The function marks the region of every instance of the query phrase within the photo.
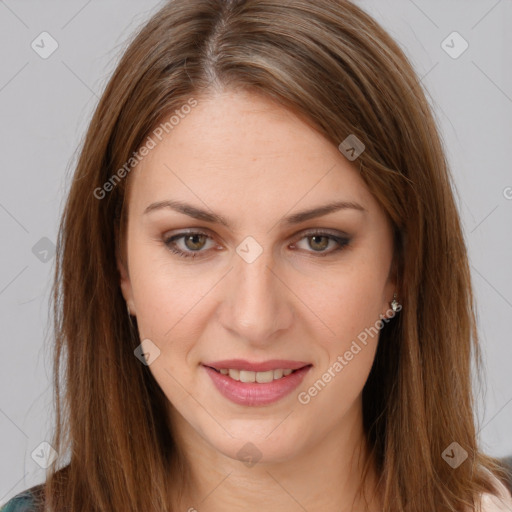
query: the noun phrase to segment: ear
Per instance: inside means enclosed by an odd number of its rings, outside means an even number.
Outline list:
[[[397,299],[400,303],[400,291],[398,288],[398,262],[396,257],[394,254],[387,280],[384,290],[383,305],[383,309],[382,313],[383,317],[387,318],[391,318],[396,315],[392,310],[391,305],[395,292],[397,295]]]
[[[119,271],[120,277],[120,285],[123,296],[127,304],[130,314],[135,316],[136,312],[134,303],[133,298],[133,293],[130,279],[128,271],[127,266],[123,258],[116,254],[117,267]]]
[[[391,303],[393,300],[394,293],[397,293],[397,300],[400,301],[400,297],[398,295],[398,291],[395,285],[390,282],[386,289],[383,304],[382,317],[387,318],[392,318],[395,314],[392,312]]]
[[[116,264],[119,273],[120,285],[122,294],[126,302],[130,315],[136,315],[136,312],[133,297],[133,292],[130,278],[128,270],[127,255],[127,248],[126,239],[122,227],[123,223],[121,219],[120,224],[114,224],[114,235],[116,242],[115,252]],[[119,216],[122,217],[122,210]]]

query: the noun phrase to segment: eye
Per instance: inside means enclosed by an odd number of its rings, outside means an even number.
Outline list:
[[[203,250],[208,240],[212,241],[212,238],[207,233],[199,231],[192,231],[188,232],[183,232],[164,239],[164,243],[170,251],[179,256],[185,258],[191,258],[202,257],[200,253],[205,253],[209,250]],[[290,247],[294,248],[303,240],[311,240],[308,246],[314,250],[310,251],[306,250],[306,252],[311,252],[317,256],[327,256],[344,248],[350,243],[350,239],[347,235],[335,234],[319,230],[314,230],[303,234],[296,242],[292,243]],[[324,251],[331,244],[331,251]],[[181,248],[179,245],[178,241],[181,241]]]
[[[182,233],[169,237],[164,240],[165,245],[174,253],[185,258],[195,258],[199,252],[207,252],[200,250],[204,247],[206,239],[211,239],[210,236],[202,232],[191,231],[189,232]],[[184,248],[178,248],[177,240],[183,239]]]
[[[347,235],[335,234],[319,230],[315,230],[303,233],[299,241],[305,240],[309,240],[308,246],[314,250],[309,252],[313,252],[315,256],[319,256],[323,257],[339,251],[345,248],[350,243],[350,239]],[[332,243],[331,247],[335,247],[329,251],[325,251],[331,242]],[[292,247],[296,246],[298,242],[293,242]]]

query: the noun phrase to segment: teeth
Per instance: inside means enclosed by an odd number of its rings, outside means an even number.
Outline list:
[[[284,370],[280,369],[277,369],[273,371],[273,377],[274,379],[278,379],[282,377],[284,373]]]
[[[240,370],[239,374],[240,382],[255,382],[256,380],[256,372],[252,371],[250,371]]]
[[[289,369],[278,369],[260,372],[232,369],[220,369],[219,372],[224,375],[227,375],[234,380],[246,383],[251,383],[255,382],[262,383],[268,383],[289,375],[295,370]]]
[[[274,374],[273,370],[269,370],[271,371],[261,372],[256,372],[255,376],[256,382],[261,383],[265,383],[272,382],[274,379]]]
[[[228,369],[229,377],[235,380],[239,381],[240,379],[240,371],[235,369]]]

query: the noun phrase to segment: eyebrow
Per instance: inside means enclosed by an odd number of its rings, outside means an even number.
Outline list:
[[[231,226],[227,219],[218,214],[204,210],[190,204],[184,202],[172,200],[155,202],[151,204],[144,210],[143,215],[147,214],[151,212],[163,209],[170,209],[189,216],[193,218],[211,223],[223,225],[228,228]],[[344,201],[339,201],[316,207],[298,212],[283,218],[279,223],[290,226],[301,223],[308,220],[326,215],[337,211],[350,209],[363,212],[368,212],[365,208],[356,202]]]

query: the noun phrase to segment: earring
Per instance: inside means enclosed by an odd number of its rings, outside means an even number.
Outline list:
[[[400,308],[401,310],[401,304],[398,302],[396,293],[394,293],[393,299],[390,304],[393,311],[395,312],[399,311]]]

